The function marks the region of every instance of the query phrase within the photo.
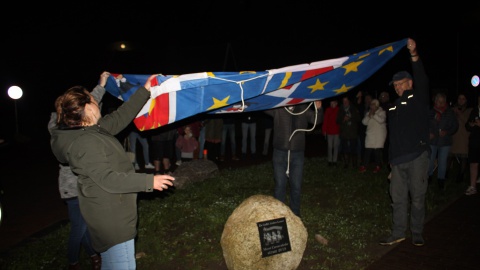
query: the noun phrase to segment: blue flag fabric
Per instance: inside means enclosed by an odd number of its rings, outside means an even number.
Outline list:
[[[151,97],[137,116],[134,122],[139,130],[150,130],[202,113],[237,113],[264,110],[283,106],[287,106],[320,100],[347,93],[371,76],[402,49],[407,43],[407,38],[396,42],[390,43],[344,57],[275,69],[263,71],[217,72],[204,72],[180,75],[157,75],[156,79],[152,82]],[[125,102],[136,90],[139,86],[144,84],[150,75],[120,74],[112,74],[107,82],[106,91]]]

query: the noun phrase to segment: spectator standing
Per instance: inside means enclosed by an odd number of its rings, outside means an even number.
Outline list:
[[[393,222],[390,236],[380,241],[380,245],[391,245],[405,240],[408,223],[412,234],[412,244],[416,246],[424,246],[423,232],[425,217],[425,196],[428,185],[428,169],[430,153],[429,138],[429,81],[422,62],[417,50],[415,41],[409,38],[407,42],[413,73],[413,78],[408,71],[401,71],[394,74],[391,82],[398,96],[388,113],[388,129],[390,141],[389,152],[389,160],[391,168],[391,175],[389,192],[392,200]],[[409,208],[409,199],[412,203]],[[410,222],[407,221],[410,216]]]
[[[261,119],[263,119],[264,129],[264,138],[262,155],[265,156],[267,156],[269,151],[270,145],[270,140],[272,132],[273,126],[273,121],[272,117],[266,115]]]
[[[150,76],[144,86],[140,86],[132,96],[116,110],[106,116],[102,117],[98,104],[90,93],[83,86],[74,86],[57,98],[56,103],[58,122],[57,128],[51,130],[51,144],[52,152],[60,163],[69,163],[72,170],[78,177],[78,194],[80,209],[88,228],[94,250],[101,253],[102,261],[102,269],[136,269],[134,240],[137,234],[137,192],[145,192],[162,191],[173,185],[173,177],[164,175],[158,176],[141,173],[136,173],[123,146],[114,135],[125,129],[138,113],[150,97],[150,85],[157,76]],[[96,87],[103,87],[110,75],[107,71],[101,74],[100,84]]]
[[[205,122],[205,147],[207,150],[207,158],[212,161],[218,162],[220,158],[221,144],[223,128],[223,118],[220,116],[210,116],[209,118],[205,119],[204,124]]]
[[[316,111],[311,109],[309,105],[303,104],[294,106],[282,107],[264,111],[273,118],[273,167],[275,184],[274,191],[274,197],[286,204],[286,191],[288,182],[290,189],[290,207],[293,213],[300,217],[301,190],[303,175],[303,171],[305,147],[305,133],[309,123],[314,123],[317,125],[321,123],[323,119],[323,111],[321,101],[315,101]]]
[[[326,137],[327,141],[327,157],[329,166],[337,166],[338,155],[340,146],[340,138],[339,136],[340,128],[337,122],[337,117],[339,109],[337,99],[330,100],[330,106],[325,109],[324,118],[322,126],[322,134]]]
[[[139,170],[140,168],[137,157],[137,153],[136,149],[137,141],[139,142],[142,148],[142,152],[145,166],[143,167],[146,169],[153,169],[155,168],[150,161],[149,144],[147,133],[141,133],[132,123],[131,125],[131,130],[128,135],[128,139],[130,144],[130,149],[135,155],[134,166],[135,170]]]
[[[361,117],[357,108],[357,107],[352,104],[348,96],[344,96],[342,99],[342,104],[337,115],[337,122],[340,128],[340,134],[341,149],[343,157],[344,163],[344,168],[348,168],[349,164],[354,167],[358,166],[357,165],[358,146],[358,138],[359,126],[361,119]]]
[[[480,95],[477,98],[477,105],[473,108],[465,125],[466,129],[470,132],[469,136],[468,145],[468,154],[470,174],[470,184],[465,193],[467,195],[473,195],[477,193],[476,185],[478,174],[478,165],[480,161]]]
[[[362,173],[366,171],[368,166],[370,163],[370,159],[373,153],[374,159],[374,166],[373,173],[377,173],[380,171],[383,160],[382,154],[387,134],[386,119],[386,112],[380,107],[380,103],[377,99],[373,99],[370,103],[370,109],[365,114],[362,120],[362,124],[366,126],[365,149],[363,161],[362,165],[359,170]]]
[[[464,125],[468,122],[468,118],[472,110],[472,108],[468,106],[466,96],[463,94],[458,94],[457,101],[452,108],[457,120],[458,124],[458,129],[456,133],[452,137],[452,145],[450,149],[450,153],[448,165],[453,164],[458,163],[458,168],[456,178],[456,182],[463,182],[468,162],[468,147],[469,133]]]
[[[155,170],[155,175],[171,174],[171,163],[174,157],[175,153],[175,137],[177,134],[177,127],[170,125],[165,126],[152,130],[151,139],[151,147]]]
[[[255,115],[256,114],[247,112],[248,113],[242,113],[241,125],[242,133],[242,160],[246,160],[247,151],[248,137],[250,137],[250,150],[251,158],[255,160],[256,154],[256,122],[257,120]]]
[[[360,119],[362,120],[365,115],[366,112],[370,111],[370,104],[372,100],[372,95],[367,92],[365,92],[359,91],[360,95],[357,94],[357,103],[356,105],[359,111]],[[357,151],[357,160],[359,164],[360,164],[364,163],[362,161],[365,155],[365,146],[366,130],[366,126],[362,124],[359,124],[358,132]]]
[[[192,128],[188,125],[183,127],[183,135],[179,136],[178,137],[176,141],[176,146],[181,152],[181,162],[185,162],[193,160],[194,156],[194,152],[198,147],[198,143],[197,139],[193,136]]]
[[[80,248],[83,246],[86,253],[91,259],[92,269],[101,269],[101,256],[96,253],[92,245],[86,222],[81,214],[78,196],[78,190],[77,185],[78,177],[73,172],[69,165],[65,163],[60,163],[58,180],[60,197],[66,203],[68,211],[68,215],[70,223],[70,230],[67,248],[67,257],[69,264],[69,270],[81,269],[79,261]],[[99,84],[100,87],[96,87],[92,90],[91,94],[94,99],[99,105],[100,108],[102,104],[101,101],[105,91],[104,87],[107,79],[105,76],[101,76]],[[48,125],[48,129],[50,133],[56,128],[58,123],[57,112],[52,112]],[[54,106],[58,108],[59,103]]]
[[[458,123],[454,113],[447,103],[446,96],[444,93],[437,93],[434,98],[434,104],[429,114],[430,123],[429,128],[430,136],[429,134],[430,142],[429,140],[431,152],[428,176],[432,178],[435,168],[435,160],[436,158],[438,167],[437,174],[437,181],[439,189],[443,190],[444,188],[446,177],[448,157],[453,140],[452,135],[458,130]]]
[[[225,160],[225,156],[227,140],[227,136],[228,134],[228,138],[231,148],[231,159],[235,161],[238,160],[238,159],[236,155],[236,118],[232,117],[224,117],[223,120],[222,139],[221,144],[221,148],[220,161],[224,161]]]

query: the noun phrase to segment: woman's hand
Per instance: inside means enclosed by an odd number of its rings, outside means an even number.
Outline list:
[[[104,71],[100,76],[99,85],[103,87],[105,87],[107,81],[110,75],[110,73],[106,71]]]
[[[173,182],[175,179],[175,178],[169,175],[155,175],[154,178],[154,183],[153,188],[157,190],[161,191],[165,190],[169,188],[169,186],[173,186]]]
[[[146,88],[149,92],[152,85],[152,80],[154,80],[158,75],[159,74],[155,74],[153,75],[152,75],[149,77],[144,85],[145,89]]]

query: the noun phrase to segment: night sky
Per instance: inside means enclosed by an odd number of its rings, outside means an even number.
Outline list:
[[[25,10],[25,6],[2,10],[0,21],[2,32],[2,45],[0,87],[0,111],[2,119],[0,137],[9,138],[15,131],[15,102],[8,97],[7,90],[10,85],[18,85],[24,90],[24,96],[16,101],[20,133],[48,135],[46,125],[56,97],[73,85],[95,86],[101,72],[105,70],[115,73],[146,74],[181,74],[208,71],[223,71],[264,70],[345,56],[408,37],[414,38],[431,80],[432,90],[443,89],[453,99],[459,91],[468,92],[472,99],[479,91],[470,85],[471,75],[480,74],[480,51],[477,44],[480,22],[480,3],[473,6],[420,7],[412,2],[388,3],[367,5],[363,2],[353,5],[330,1],[272,1],[273,5],[259,4],[255,1],[198,1],[191,3],[177,1],[177,4],[142,4],[138,3],[109,5],[103,4],[67,4],[70,6],[44,5]],[[375,94],[385,90],[394,91],[387,84],[396,71],[410,68],[406,48],[357,88]],[[115,49],[120,42],[125,42],[132,50],[120,51]]]

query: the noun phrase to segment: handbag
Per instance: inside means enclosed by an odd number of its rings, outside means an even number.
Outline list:
[[[130,141],[128,137],[127,136],[124,140],[124,148],[128,157],[131,162],[131,163],[135,163],[135,154],[131,149],[130,145]]]

